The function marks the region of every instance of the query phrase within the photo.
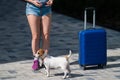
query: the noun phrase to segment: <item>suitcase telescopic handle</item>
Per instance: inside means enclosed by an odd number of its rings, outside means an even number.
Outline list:
[[[87,11],[89,10],[93,10],[93,28],[95,28],[95,16],[96,12],[95,14],[95,8],[93,7],[87,7],[89,8],[85,8],[84,13],[84,30],[88,29],[87,28]]]

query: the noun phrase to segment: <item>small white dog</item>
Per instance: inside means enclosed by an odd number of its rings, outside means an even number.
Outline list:
[[[50,68],[61,68],[63,70],[64,74],[63,78],[71,77],[70,76],[71,70],[70,69],[69,60],[68,60],[70,57],[72,53],[71,49],[69,52],[69,55],[62,57],[54,57],[49,55],[43,52],[45,51],[42,49],[40,49],[38,50],[36,55],[40,57],[43,61],[42,61],[45,66],[48,78],[50,74]],[[42,64],[41,62],[40,64]]]

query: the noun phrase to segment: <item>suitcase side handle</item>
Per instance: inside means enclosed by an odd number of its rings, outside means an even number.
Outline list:
[[[95,13],[96,15],[95,8],[93,7],[87,7],[89,8],[85,8],[84,13],[84,30],[88,29],[87,28],[87,11],[89,10],[93,10],[93,28],[95,28]]]

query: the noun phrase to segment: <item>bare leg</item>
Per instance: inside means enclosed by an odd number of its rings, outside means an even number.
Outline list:
[[[40,42],[39,38],[40,40],[40,17],[33,15],[28,15],[27,17],[30,27],[32,36],[32,40],[31,45],[32,43],[32,50],[34,56],[35,54],[39,48]]]
[[[43,16],[42,17],[42,32],[43,30],[42,36],[43,42],[42,46],[45,51],[45,53],[48,53],[49,47],[49,43],[50,45],[49,40],[49,35],[50,31],[51,19],[51,14]]]

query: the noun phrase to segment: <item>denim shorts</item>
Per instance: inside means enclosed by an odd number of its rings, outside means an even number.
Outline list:
[[[41,1],[43,5],[41,6],[43,7],[38,7],[30,3],[27,3],[26,8],[26,15],[32,14],[36,16],[43,16],[49,14],[53,13],[52,12],[51,9],[51,6],[46,6],[45,3],[46,0],[41,0]],[[42,2],[42,1],[43,1],[44,2]],[[39,1],[40,1],[40,0],[39,0]]]

